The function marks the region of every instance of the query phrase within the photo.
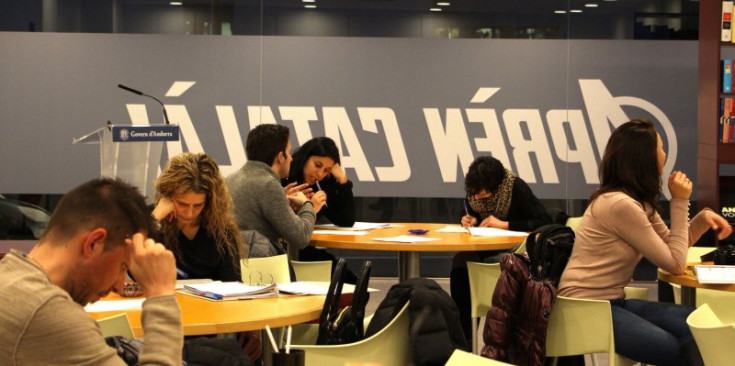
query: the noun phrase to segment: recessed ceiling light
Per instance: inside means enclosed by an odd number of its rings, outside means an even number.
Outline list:
[[[304,5],[305,8],[310,9],[315,9],[318,7],[315,5]]]
[[[440,8],[430,8],[429,10],[433,12],[440,12],[443,10]]]
[[[572,9],[571,8],[570,13],[582,13],[583,11],[579,9]]]
[[[313,3],[316,1],[314,0],[301,0],[305,3]]]
[[[452,5],[448,2],[437,2],[437,6],[449,6]]]
[[[183,3],[178,1],[174,1],[170,2],[170,5],[176,6],[180,6],[184,4]]]
[[[593,8],[597,8],[599,5],[595,3],[588,3],[584,5],[586,6],[584,7]]]
[[[554,13],[559,14],[566,14],[566,11],[564,10],[555,10]]]

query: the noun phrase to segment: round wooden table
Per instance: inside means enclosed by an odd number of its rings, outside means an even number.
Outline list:
[[[514,236],[492,237],[485,237],[473,236],[468,233],[458,233],[436,232],[448,224],[422,223],[392,223],[391,227],[368,230],[366,235],[343,235],[313,234],[311,238],[311,245],[318,247],[358,250],[391,251],[397,251],[399,258],[398,272],[400,281],[420,276],[419,252],[443,252],[466,251],[505,250],[511,249],[525,240],[525,237]],[[419,229],[430,230],[427,234],[417,236],[422,237],[440,239],[432,241],[413,243],[408,243],[377,241],[373,238],[394,237],[404,235],[413,235],[407,231],[412,229]]]
[[[684,274],[678,275],[674,275],[669,272],[659,268],[657,276],[659,280],[665,281],[670,283],[679,284],[681,287],[681,304],[696,307],[696,288],[700,288],[724,291],[728,291],[735,292],[735,284],[704,284],[700,283],[693,271],[693,265],[698,265],[702,263],[688,263],[687,269]]]
[[[183,328],[184,335],[197,335],[227,333],[264,329],[266,324],[273,328],[302,323],[318,319],[325,300],[325,296],[282,296],[275,298],[223,301],[211,301],[188,295],[177,293],[177,299],[181,307]],[[136,337],[144,336],[141,321],[141,309],[132,310],[97,312],[89,313],[95,320],[124,312],[127,314]],[[114,293],[99,301],[134,299],[122,297]]]

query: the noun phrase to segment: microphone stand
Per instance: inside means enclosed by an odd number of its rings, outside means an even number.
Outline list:
[[[139,95],[145,96],[151,98],[160,104],[162,108],[164,119],[165,124],[168,125],[170,124],[166,109],[165,110],[165,105],[158,99],[157,98],[139,91],[123,85],[118,83],[118,87],[132,93]]]

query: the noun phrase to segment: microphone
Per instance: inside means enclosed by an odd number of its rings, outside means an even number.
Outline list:
[[[165,108],[164,104],[158,99],[152,96],[131,88],[118,83],[118,87],[129,92],[139,95],[145,96],[151,98],[156,101],[161,105],[163,113],[165,124],[170,124],[166,109]]]

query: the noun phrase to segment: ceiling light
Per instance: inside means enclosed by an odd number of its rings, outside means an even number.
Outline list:
[[[314,5],[308,4],[310,5],[304,5],[305,8],[310,9],[316,9],[317,7],[318,6]]]
[[[180,6],[184,4],[183,3],[179,1],[174,1],[170,2],[170,5],[176,6]]]
[[[579,9],[572,9],[571,8],[570,13],[582,13],[583,11]]]
[[[564,10],[555,10],[554,13],[559,14],[566,14],[566,11]]]
[[[429,10],[433,12],[440,12],[443,10],[440,8],[430,8]]]
[[[449,6],[452,5],[448,2],[437,2],[437,6]]]
[[[595,3],[588,3],[584,5],[586,6],[584,7],[593,8],[597,8],[599,5]]]
[[[301,0],[305,3],[313,3],[316,1],[314,0]]]

